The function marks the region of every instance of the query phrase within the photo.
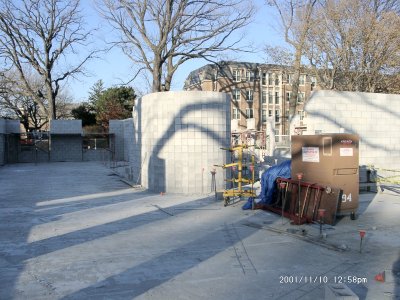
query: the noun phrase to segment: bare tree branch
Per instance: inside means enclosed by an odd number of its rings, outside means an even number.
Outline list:
[[[399,2],[388,0],[362,0],[344,1],[320,0],[321,4],[316,11],[314,17],[314,23],[307,38],[307,51],[306,55],[316,70],[318,69],[321,76],[319,83],[322,87],[353,91],[374,92],[400,92],[396,76],[400,71],[400,25]]]
[[[116,43],[132,61],[145,67],[147,71],[151,73],[153,79],[152,86],[153,91],[161,91],[163,86],[169,91],[174,73],[185,61],[196,58],[204,58],[211,59],[216,57],[220,53],[227,50],[236,51],[244,50],[239,45],[240,38],[233,37],[235,33],[247,25],[251,20],[255,10],[249,1],[229,0],[139,0],[101,0],[99,10],[104,18],[120,33],[119,39]]]
[[[302,64],[302,58],[305,53],[306,42],[312,25],[312,18],[315,5],[316,7],[317,0],[272,0],[266,3],[268,3],[274,7],[278,11],[286,43],[293,47],[293,65],[294,73],[292,86],[292,90],[289,102],[289,114],[290,118],[294,117],[296,112],[298,92],[299,91],[300,75]]]
[[[1,57],[9,68],[17,70],[19,78],[24,87],[25,92],[47,113],[49,119],[57,118],[56,109],[56,98],[60,90],[60,83],[83,72],[83,68],[87,61],[94,57],[96,51],[91,51],[82,58],[78,58],[76,46],[87,46],[91,31],[85,31],[83,27],[84,22],[79,9],[79,0],[25,0],[19,1],[3,0],[0,9],[0,39]],[[35,70],[45,85],[42,96],[31,86],[25,72],[31,69]],[[70,65],[60,63],[72,54],[77,62]],[[48,107],[43,103],[48,100]]]

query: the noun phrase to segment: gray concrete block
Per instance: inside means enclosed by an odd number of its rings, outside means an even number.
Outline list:
[[[200,186],[192,170],[201,170],[204,165],[211,164],[221,164],[218,154],[221,140],[229,141],[228,127],[231,120],[225,116],[227,112],[218,111],[225,105],[229,105],[229,100],[225,94],[211,92],[167,92],[147,95],[140,99],[136,108],[137,114],[141,116],[140,132],[135,132],[142,137],[135,145],[135,154],[128,159],[142,160],[132,157],[135,155],[143,158],[145,152],[149,153],[148,160],[142,167],[142,185],[154,191],[166,190],[169,192],[180,193],[208,191],[207,179],[203,181],[204,186]],[[200,157],[193,156],[207,149],[211,150],[206,162]],[[154,107],[159,107],[161,102],[166,108],[154,111]],[[139,173],[138,164],[135,164],[135,173]],[[129,145],[125,144],[123,149],[127,149]],[[176,168],[175,163],[180,165],[180,168]],[[210,130],[216,131],[211,135]],[[213,136],[218,136],[217,140]]]
[[[82,137],[78,135],[51,135],[51,144],[50,161],[83,161]]]
[[[6,133],[10,134],[11,133],[19,134],[20,132],[20,121],[18,120],[6,120]]]
[[[0,117],[0,134],[5,134],[6,132],[6,121],[5,119],[1,119]]]
[[[308,115],[304,120],[309,130],[305,134],[314,134],[315,130],[319,130],[323,133],[330,133],[339,132],[340,128],[343,128],[345,132],[358,134],[362,142],[363,148],[360,152],[360,165],[372,163],[378,167],[390,167],[397,163],[391,152],[393,145],[400,145],[400,133],[397,129],[396,122],[399,122],[400,106],[400,95],[350,92],[324,91],[315,91],[304,108]],[[291,124],[295,124],[300,121],[295,119]],[[371,123],[371,118],[375,121]]]
[[[50,130],[51,134],[82,134],[82,121],[80,120],[51,120],[50,123]]]
[[[4,165],[5,163],[5,138],[4,134],[0,133],[0,166]]]

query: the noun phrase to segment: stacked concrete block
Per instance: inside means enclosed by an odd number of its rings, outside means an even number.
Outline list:
[[[51,134],[61,134],[65,135],[69,134],[76,135],[82,135],[82,121],[80,120],[53,120],[51,121],[50,122],[50,130]]]
[[[20,122],[17,120],[10,120],[0,119],[0,166],[10,162],[14,163],[18,161],[18,145],[20,130]],[[8,149],[5,148],[8,143]]]
[[[124,141],[125,137],[124,132],[124,121],[122,120],[110,120],[109,123],[109,133],[114,135],[114,145],[115,143],[114,149],[115,153],[114,154],[114,159],[117,161],[122,161],[124,158]]]
[[[400,95],[379,94],[354,92],[317,91],[312,94],[305,107],[306,115],[304,122],[307,126],[307,130],[306,134],[331,133],[345,132],[358,134],[360,137],[360,165],[373,165],[379,168],[387,168],[396,170],[400,170],[400,130]],[[299,123],[296,118],[292,124]]]
[[[51,155],[50,157],[51,161],[82,161],[82,124],[81,120],[53,120],[50,122],[51,142]]]
[[[6,120],[2,119],[0,119],[0,166],[4,165],[5,163],[5,142],[6,124]]]
[[[140,148],[134,148],[133,152],[136,160],[135,167],[135,173],[141,173],[141,182],[143,186],[157,192],[167,192],[188,194],[193,193],[209,193],[211,188],[211,172],[216,164],[221,165],[227,161],[227,153],[220,147],[230,147],[230,101],[229,96],[223,93],[209,92],[185,91],[183,92],[169,92],[149,94],[139,100],[134,111],[134,140],[140,144]],[[222,169],[217,169],[216,183],[218,189],[225,187],[224,176]]]
[[[6,133],[9,134],[20,134],[20,121],[18,120],[6,120]]]
[[[123,120],[124,143],[124,160],[127,161],[133,161],[133,151],[134,139],[134,135],[133,130],[134,132],[133,121],[133,120],[134,119],[131,118]]]

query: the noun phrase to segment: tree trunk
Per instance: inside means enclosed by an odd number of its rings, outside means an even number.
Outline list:
[[[297,100],[298,96],[299,84],[300,75],[301,63],[301,59],[302,53],[301,49],[297,48],[296,50],[294,63],[293,68],[294,66],[294,74],[292,86],[292,91],[289,103],[289,120],[292,120],[296,114]]]
[[[154,60],[154,64],[152,72],[153,78],[152,87],[152,91],[155,92],[161,92],[162,90],[162,84],[161,80],[162,72],[162,66],[160,62],[162,60],[159,58],[155,58]]]
[[[160,72],[156,69],[153,70],[153,74],[152,91],[155,92],[160,92],[161,90],[161,76]]]
[[[51,81],[46,80],[47,96],[47,98],[49,102],[49,107],[48,116],[49,120],[55,120],[56,118],[56,109],[55,100],[55,96],[53,93],[52,88]]]

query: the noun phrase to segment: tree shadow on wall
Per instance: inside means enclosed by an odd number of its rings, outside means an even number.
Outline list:
[[[225,122],[230,119],[230,109],[225,112],[229,115],[227,117],[223,109],[224,103],[216,101],[205,103],[189,104],[180,109],[174,116],[172,120],[163,133],[157,140],[150,154],[148,162],[148,189],[155,192],[166,192],[168,175],[179,176],[179,174],[166,174],[166,163],[164,159],[159,156],[165,146],[174,136],[177,132],[181,131],[194,133],[199,132],[207,136],[221,147],[229,147],[230,142],[229,133],[229,124],[225,124],[225,136],[220,135],[213,129],[207,127],[208,124],[200,124],[192,122],[183,122],[183,119],[191,112],[203,110],[214,110],[220,113]],[[223,151],[219,149],[215,149],[215,151]],[[191,176],[195,176],[195,174],[188,174]],[[225,162],[218,162],[221,164]],[[138,142],[141,144],[141,140]]]

